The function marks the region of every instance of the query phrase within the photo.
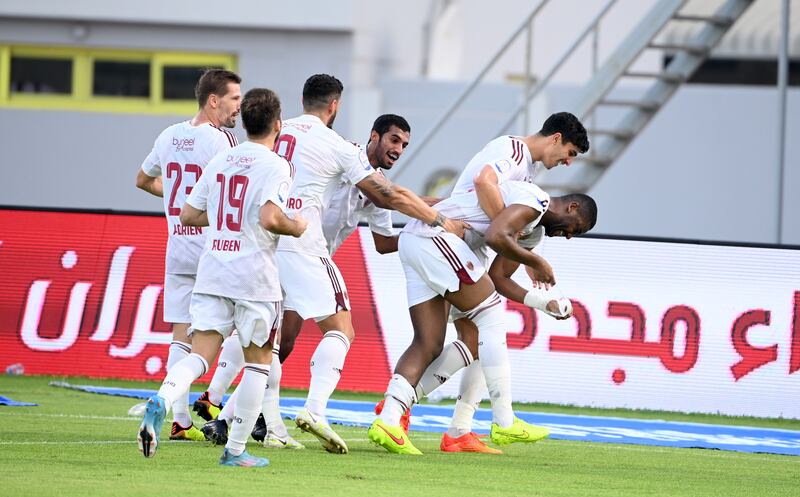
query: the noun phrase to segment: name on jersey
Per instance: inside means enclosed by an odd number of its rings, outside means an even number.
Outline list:
[[[292,209],[302,209],[302,198],[291,197],[287,199],[286,204],[287,208]]]
[[[194,226],[187,226],[179,224],[174,224],[172,235],[202,235],[202,228]]]
[[[194,138],[172,138],[172,144],[176,147],[176,151],[193,151],[195,140]]]
[[[220,251],[238,252],[240,250],[241,240],[217,239],[213,239],[211,250]]]
[[[228,155],[226,160],[228,163],[230,165],[249,169],[254,162],[256,158],[254,157],[249,157],[232,155]]]

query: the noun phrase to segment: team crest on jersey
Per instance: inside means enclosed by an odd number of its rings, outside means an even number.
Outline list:
[[[474,270],[474,263],[473,265],[472,261],[467,261],[466,266],[469,270]]]
[[[507,171],[512,167],[512,163],[510,161],[506,160],[503,160],[495,162],[494,166],[497,170],[499,173],[503,173]]]
[[[285,203],[286,199],[287,199],[290,186],[288,182],[284,182],[279,185],[277,194],[278,198],[281,203]]]
[[[175,138],[173,137],[172,141],[172,145],[176,147],[175,151],[193,151],[195,140],[194,138]]]

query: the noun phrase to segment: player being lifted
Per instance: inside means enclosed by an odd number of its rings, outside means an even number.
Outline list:
[[[397,251],[397,236],[393,232],[391,211],[378,207],[366,197],[360,189],[346,181],[341,181],[333,194],[326,210],[322,225],[328,251],[332,256],[346,238],[352,234],[362,220],[368,222],[376,249],[380,254]],[[252,434],[254,439],[269,447],[298,449],[304,447],[290,435],[281,418],[279,407],[279,384],[282,364],[294,348],[295,340],[303,325],[303,318],[294,311],[285,311],[280,334],[280,348],[275,347],[270,377],[264,399],[263,411],[264,418],[259,419]],[[373,124],[368,142],[361,147],[366,151],[368,163],[376,170],[376,174],[383,174],[381,170],[389,170],[402,155],[410,140],[410,125],[403,117],[392,114],[386,114],[378,117]],[[220,400],[238,372],[243,359],[229,343],[235,341],[235,336],[225,341],[214,376],[207,392],[195,404],[195,409],[209,421],[218,405],[210,404],[211,398]],[[201,429],[207,438],[217,444],[225,444],[229,426],[234,414],[230,400],[217,419],[209,422]]]
[[[224,128],[233,128],[240,110],[240,77],[231,71],[210,68],[201,75],[195,89],[199,110],[193,118],[170,126],[158,136],[152,150],[142,164],[136,179],[137,187],[164,199],[164,209],[168,223],[168,241],[166,254],[164,292],[164,321],[172,324],[173,335],[167,361],[167,371],[189,354],[192,344],[187,332],[191,319],[189,311],[190,299],[195,282],[198,262],[205,240],[202,228],[182,225],[179,216],[184,203],[212,157],[237,145],[236,137]],[[173,404],[173,421],[170,439],[205,440],[203,434],[194,426],[189,412],[188,392]]]
[[[571,237],[584,233],[594,226],[596,219],[596,205],[590,197],[578,194],[552,198],[534,184],[511,180],[498,187],[504,207],[492,221],[483,210],[476,191],[455,195],[436,205],[441,211],[454,218],[469,221],[475,236],[472,248],[465,241],[414,221],[409,222],[400,234],[399,255],[405,271],[410,315],[414,329],[414,340],[398,362],[386,392],[386,401],[380,416],[372,425],[368,432],[370,440],[392,452],[408,454],[419,454],[400,424],[400,418],[418,400],[416,388],[424,372],[441,353],[447,320],[445,301],[449,302],[477,327],[480,339],[476,350],[462,351],[463,357],[460,367],[468,365],[479,353],[483,372],[490,392],[493,408],[492,440],[499,444],[521,441],[531,442],[543,438],[548,433],[514,417],[511,403],[510,370],[505,341],[506,328],[500,299],[480,257],[472,251],[485,242],[501,256],[541,271],[538,281],[554,283],[551,268],[537,255],[521,247],[517,241],[519,234],[531,232],[537,225],[544,226],[547,235]]]
[[[314,319],[324,335],[311,359],[311,379],[306,404],[294,420],[299,428],[316,436],[328,452],[347,453],[346,443],[329,427],[325,414],[327,402],[337,385],[350,344],[355,335],[349,310],[349,301],[342,277],[329,254],[322,225],[331,197],[343,180],[355,185],[377,206],[397,210],[430,226],[440,227],[445,231],[462,235],[466,223],[448,220],[410,191],[389,181],[369,164],[365,151],[341,138],[331,127],[338,111],[343,88],[341,82],[333,76],[320,74],[309,77],[303,88],[303,115],[284,122],[282,133],[276,144],[278,152],[295,165],[297,171],[287,204],[291,212],[300,212],[309,222],[308,231],[298,239],[284,238],[279,244],[277,255],[285,297],[285,308],[294,311],[303,319]]]
[[[206,244],[199,263],[197,279],[191,299],[192,326],[188,329],[193,339],[191,353],[170,370],[157,395],[148,400],[138,439],[140,449],[147,458],[155,454],[164,417],[176,400],[186,393],[192,382],[204,374],[224,339],[236,328],[245,359],[244,372],[236,401],[236,418],[219,464],[231,466],[266,466],[266,459],[251,456],[244,450],[247,439],[261,410],[262,398],[269,375],[272,343],[281,321],[281,292],[275,255],[279,235],[301,236],[308,223],[297,214],[291,220],[283,211],[291,183],[291,166],[271,150],[281,128],[280,105],[277,95],[266,89],[253,89],[248,92],[242,102],[242,117],[248,141],[214,158],[188,198],[180,216],[182,223],[191,226],[208,226]]]

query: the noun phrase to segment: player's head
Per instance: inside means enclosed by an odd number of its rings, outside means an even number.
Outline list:
[[[341,97],[343,90],[343,86],[340,80],[333,76],[325,74],[315,74],[307,79],[304,85],[303,92],[302,101],[304,112],[324,116],[323,122],[329,127],[332,127],[334,121],[338,110]]]
[[[262,88],[255,88],[248,91],[245,95],[242,101],[241,108],[242,122],[249,138],[254,139],[259,139],[267,137],[273,134],[277,135],[280,131],[281,127],[281,106],[280,101],[276,93],[271,90]]]
[[[236,73],[222,69],[212,68],[205,71],[201,76],[195,88],[195,93],[199,107],[213,124],[230,128],[235,127],[236,118],[240,112],[241,94],[240,84],[242,80]]]
[[[368,159],[373,166],[389,170],[400,157],[410,142],[410,125],[403,117],[393,114],[385,114],[378,117],[373,124],[367,149]]]
[[[589,149],[589,142],[585,128],[575,115],[568,112],[560,112],[551,115],[544,123],[538,135],[544,138],[541,160],[546,168],[550,169],[560,164],[570,165],[573,159],[580,153],[586,153]]]
[[[543,216],[540,224],[545,228],[545,234],[550,237],[559,236],[568,238],[581,235],[589,231],[595,226],[597,218],[597,206],[593,198],[584,194],[569,194],[564,196],[551,198],[550,206]]]

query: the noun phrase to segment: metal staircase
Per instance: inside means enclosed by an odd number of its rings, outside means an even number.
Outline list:
[[[632,142],[644,127],[703,62],[729,29],[755,0],[727,0],[711,15],[705,16],[684,14],[680,12],[686,0],[662,0],[655,5],[591,79],[569,110],[581,118],[584,123],[602,123],[602,127],[587,126],[592,144],[591,152],[569,168],[556,168],[543,174],[539,180],[547,189],[578,192],[588,191]],[[644,50],[658,50],[674,56],[661,72],[636,72],[630,68]],[[659,35],[668,24],[676,22],[698,23],[701,27],[689,41],[681,44],[659,42]],[[635,97],[617,98],[620,82],[633,79],[643,80],[647,83]],[[598,115],[616,108],[615,119]]]
[[[719,0],[716,10],[710,9],[707,0],[701,6],[708,12],[705,16],[681,11],[698,0],[658,0],[618,47],[599,67],[571,105],[554,110],[568,110],[578,116],[587,127],[592,145],[590,152],[578,160],[569,168],[559,167],[537,174],[537,184],[551,192],[586,192],[593,186],[632,142],[643,128],[702,63],[735,22],[755,0]],[[565,50],[561,57],[538,82],[526,84],[521,103],[505,123],[492,137],[512,132],[522,116],[526,119],[530,104],[550,83],[557,71],[569,61],[580,45],[595,36],[595,49],[598,25],[618,0],[608,0],[596,16]],[[542,0],[510,38],[433,125],[431,130],[410,152],[401,171],[393,177],[395,181],[406,172],[413,170],[412,163],[479,84],[515,40],[526,34],[530,40],[533,22],[548,0]],[[660,72],[643,72],[634,70],[637,60],[646,50],[674,56]],[[688,41],[679,43],[663,41],[663,31],[676,23],[690,23],[698,27]],[[639,85],[619,83],[638,79]],[[631,94],[631,86],[640,90]]]

